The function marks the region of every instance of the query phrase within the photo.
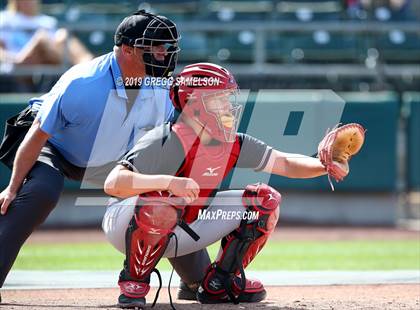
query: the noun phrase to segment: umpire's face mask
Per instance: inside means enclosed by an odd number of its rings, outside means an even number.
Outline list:
[[[143,60],[146,70],[146,74],[155,77],[162,77],[166,78],[171,76],[176,66],[180,49],[178,45],[180,38],[177,31],[176,26],[172,21],[160,16],[159,17],[155,17],[150,21],[145,30],[142,37],[135,40],[134,47],[143,49]]]

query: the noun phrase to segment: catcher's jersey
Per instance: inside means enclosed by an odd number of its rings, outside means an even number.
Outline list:
[[[222,143],[215,140],[207,145],[201,144],[199,139],[192,129],[182,122],[173,125],[168,124],[155,128],[138,141],[134,147],[119,163],[131,170],[145,174],[160,174],[173,175],[193,178],[200,187],[199,198],[191,205],[187,206],[184,218],[188,223],[194,221],[200,209],[208,206],[208,200],[219,188],[224,178],[234,167],[249,168],[259,171],[265,168],[271,153],[272,149],[263,142],[246,134],[238,133],[234,143]]]

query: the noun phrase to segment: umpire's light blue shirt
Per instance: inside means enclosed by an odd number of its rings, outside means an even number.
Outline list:
[[[63,75],[50,92],[39,98],[31,99],[30,104],[34,107],[40,107],[37,117],[40,121],[41,129],[52,136],[48,141],[58,149],[63,156],[70,162],[78,167],[99,166],[117,160],[148,130],[163,123],[172,117],[173,109],[167,88],[155,86],[143,85],[130,111],[127,111],[127,94],[125,89],[121,72],[114,53],[110,53],[103,56],[96,58],[90,62],[74,66]]]

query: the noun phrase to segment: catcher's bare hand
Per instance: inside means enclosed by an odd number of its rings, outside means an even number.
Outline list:
[[[352,156],[359,152],[364,142],[365,136],[365,129],[360,124],[352,123],[337,127],[328,132],[318,146],[318,156],[321,162],[324,166],[327,172],[329,177],[331,177],[337,181],[341,181],[349,174],[349,162]],[[333,189],[332,182],[331,184]]]
[[[0,195],[1,215],[5,215],[11,203],[16,197],[16,193],[10,190],[9,187],[6,187],[0,194]]]
[[[170,183],[168,189],[173,195],[184,198],[184,199],[187,204],[191,204],[193,201],[197,199],[200,191],[199,185],[192,179],[190,178],[178,177],[174,177],[172,181]]]

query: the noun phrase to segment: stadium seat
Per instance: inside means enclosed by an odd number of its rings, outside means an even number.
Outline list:
[[[313,21],[318,21],[339,20],[343,11],[341,1],[333,0],[309,1],[290,0],[286,1],[278,1],[276,7],[279,14],[279,18],[280,20],[308,22]]]
[[[207,17],[211,20],[217,20],[223,22],[227,22],[237,20],[243,20],[247,21],[252,20],[258,20],[263,21],[271,18],[273,11],[273,5],[272,1],[268,1],[264,0],[260,1],[246,0],[239,0],[235,1],[210,1],[208,5],[208,9],[209,13]]]
[[[420,35],[417,33],[409,33],[398,30],[393,30],[389,32],[382,35],[378,35],[374,43],[374,47],[379,51],[379,59],[385,62],[392,63],[407,63],[420,62]]]
[[[125,17],[128,14],[133,12],[138,8],[127,2],[117,2],[108,0],[100,2],[96,0],[97,1],[70,1],[58,3],[43,4],[43,13],[56,17],[60,22],[64,23],[87,22],[94,24],[97,22],[107,23],[111,20],[120,19],[121,16]]]
[[[223,33],[217,32],[213,33],[209,33],[208,40],[209,51],[208,51],[210,60],[216,62],[248,63],[253,62],[255,34],[249,31],[244,31],[242,32],[229,32]]]
[[[113,48],[114,42],[113,38],[114,32],[107,32],[99,30],[96,30],[91,32],[79,31],[75,31],[71,33],[75,36],[96,56],[111,52]]]
[[[183,32],[182,37],[180,41],[181,53],[180,51],[179,61],[185,63],[197,62],[204,61],[208,61],[208,48],[207,39],[205,33],[199,32]]]
[[[206,5],[203,5],[203,1],[195,0],[155,0],[147,2],[142,2],[140,6],[148,11],[151,11],[152,13],[159,14],[166,16],[178,22],[183,21],[189,21],[196,20],[202,18],[206,11]]]
[[[364,54],[363,41],[358,37],[354,35],[345,35],[338,33],[330,33],[326,31],[316,31],[310,34],[293,33],[281,34],[273,34],[268,36],[267,45],[267,60],[270,62],[361,62],[364,58]]]

